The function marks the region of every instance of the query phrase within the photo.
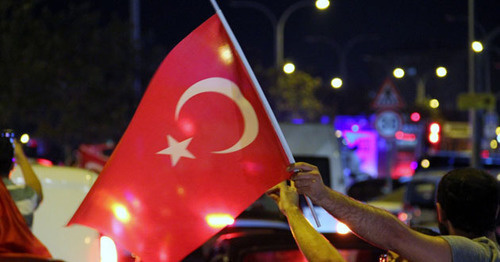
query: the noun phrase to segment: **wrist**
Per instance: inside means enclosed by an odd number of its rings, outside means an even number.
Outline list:
[[[288,216],[290,214],[299,213],[301,212],[299,207],[294,205],[290,205],[288,206],[287,206],[282,209],[282,213],[286,216]]]

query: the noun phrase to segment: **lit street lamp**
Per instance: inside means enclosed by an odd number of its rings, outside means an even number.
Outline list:
[[[426,98],[426,84],[432,73],[432,71],[430,71],[417,78],[417,87],[415,103],[421,105],[427,105]],[[447,69],[443,66],[440,66],[435,69],[434,73],[438,78],[442,78],[446,77],[447,73]],[[404,69],[400,68],[395,68],[393,71],[393,77],[400,79],[404,77],[405,73]],[[437,100],[429,104],[432,108],[436,108],[440,105]]]
[[[404,77],[405,73],[405,71],[401,68],[395,68],[393,71],[393,76],[396,78],[400,79]]]
[[[337,89],[341,87],[343,83],[342,79],[337,77],[336,77],[332,79],[331,82],[331,86],[335,89]]]
[[[473,51],[477,53],[478,53],[482,52],[484,48],[482,43],[479,41],[473,41],[471,45]]]
[[[283,67],[283,71],[287,74],[292,74],[295,70],[295,65],[293,63],[289,62],[290,63],[286,63]]]
[[[256,2],[250,1],[235,1],[231,3],[232,6],[237,7],[244,7],[253,8],[261,12],[268,17],[271,22],[273,28],[275,47],[275,63],[276,69],[283,65],[284,57],[284,30],[285,24],[291,14],[301,8],[307,7],[311,6],[311,0],[304,0],[291,5],[283,12],[279,18],[268,8],[266,6]],[[322,10],[327,8],[330,4],[329,0],[316,0],[315,5],[317,9]]]

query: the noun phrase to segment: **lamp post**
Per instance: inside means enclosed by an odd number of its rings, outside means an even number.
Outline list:
[[[339,60],[339,65],[340,77],[335,78],[339,78],[345,82],[343,86],[347,86],[348,81],[347,58],[349,54],[354,47],[356,45],[363,42],[374,41],[380,40],[378,36],[374,34],[363,34],[354,37],[348,40],[344,45],[340,45],[334,40],[325,36],[307,36],[306,41],[310,43],[324,43],[328,45],[333,49],[337,56]]]
[[[433,74],[434,73],[436,77],[442,78],[446,77],[447,73],[447,69],[443,66],[439,66],[435,68],[435,71],[429,71],[425,73],[421,76],[417,78],[416,82],[417,81],[416,85],[417,85],[416,91],[415,104],[420,105],[425,105],[427,106],[426,90],[426,86],[429,79]],[[400,79],[404,77],[406,73],[405,73],[404,69],[400,68],[394,68],[393,73],[394,77]]]
[[[263,13],[270,21],[272,25],[273,31],[275,37],[274,41],[275,45],[275,66],[278,70],[283,64],[284,58],[284,31],[285,25],[288,19],[292,13],[302,8],[311,6],[311,0],[303,0],[295,3],[286,8],[278,18],[268,7],[259,3],[251,1],[235,1],[230,4],[234,7],[246,7],[255,9]],[[316,0],[316,7],[319,9],[326,9],[329,5],[329,0]]]
[[[141,42],[140,19],[140,0],[130,0],[129,3],[130,18],[129,18],[131,26],[130,31],[130,40],[132,45],[134,49],[134,72],[133,89],[135,94],[136,102],[139,103],[142,91],[141,88],[141,83],[139,71],[140,65],[140,56]]]

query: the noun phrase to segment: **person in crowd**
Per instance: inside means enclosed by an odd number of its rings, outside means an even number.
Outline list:
[[[377,247],[397,253],[400,257],[410,261],[451,261],[455,262],[468,261],[500,261],[500,250],[495,237],[495,230],[499,196],[498,182],[489,174],[483,170],[472,168],[455,169],[447,173],[440,181],[437,192],[436,207],[441,236],[432,236],[417,231],[404,224],[387,211],[362,203],[333,190],[324,185],[317,167],[306,163],[295,163],[288,167],[288,172],[295,172],[292,176],[292,187],[282,183],[278,186],[279,194],[274,191],[269,194],[278,202],[282,212],[286,215],[296,241],[301,250],[310,261],[343,261],[338,252],[326,239],[311,226],[301,213],[296,200],[296,194],[305,194],[317,205],[322,207],[340,221],[346,224],[358,236]]]
[[[4,136],[0,138],[0,175],[4,184],[8,190],[17,207],[23,216],[28,226],[31,228],[33,223],[33,214],[43,199],[43,193],[41,183],[33,170],[24,152],[20,143],[12,137],[6,137]],[[23,185],[17,185],[9,178],[14,168],[15,164],[20,168],[24,178],[25,184]]]

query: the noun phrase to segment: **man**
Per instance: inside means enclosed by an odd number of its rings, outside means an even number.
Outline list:
[[[470,168],[453,170],[445,175],[438,186],[436,206],[440,228],[449,232],[449,236],[430,236],[413,230],[387,211],[359,202],[331,189],[324,185],[317,167],[306,163],[297,163],[289,166],[288,171],[296,172],[292,177],[297,193],[306,195],[317,205],[322,207],[339,220],[348,225],[350,229],[362,238],[378,247],[396,252],[402,257],[412,262],[445,261],[455,262],[466,261],[500,261],[500,254],[495,235],[495,219],[498,212],[498,182],[489,174],[481,170]],[[297,242],[304,254],[315,253],[312,244],[303,243],[304,240],[321,244],[323,240],[308,227],[298,223],[294,226],[295,220],[302,221],[299,215],[290,216],[288,210],[295,210],[296,202],[285,194],[280,193],[280,207],[286,207],[285,211]],[[284,192],[294,191],[282,184],[281,189],[285,188]],[[336,254],[332,252],[333,261],[343,261],[335,258]],[[327,261],[324,253],[320,259]]]
[[[43,199],[42,187],[29,162],[23,151],[21,144],[11,138],[1,137],[0,140],[0,175],[4,184],[8,190],[17,207],[23,216],[28,226],[31,228],[33,221],[33,213]],[[25,185],[16,185],[10,179],[10,175],[14,167],[14,158],[16,164],[20,167],[25,181]]]

